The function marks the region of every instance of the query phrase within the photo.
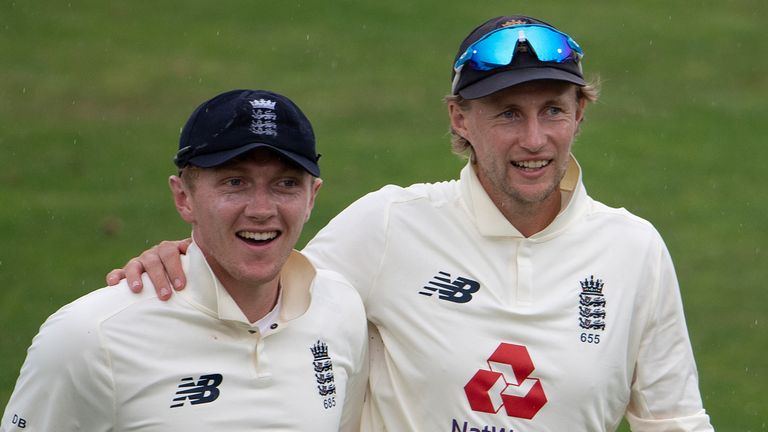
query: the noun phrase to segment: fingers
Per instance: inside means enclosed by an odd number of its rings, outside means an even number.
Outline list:
[[[142,291],[143,285],[141,276],[144,271],[144,268],[141,261],[137,258],[131,258],[126,264],[123,269],[124,275],[130,288],[133,292],[138,293]]]
[[[173,290],[182,290],[186,284],[186,280],[181,263],[181,254],[185,254],[192,241],[191,239],[177,241],[163,241],[157,245],[145,251],[139,256],[128,261],[123,269],[112,270],[107,276],[107,285],[116,285],[122,278],[126,279],[129,286],[133,292],[138,293],[143,290],[142,274],[146,273],[153,285],[158,296],[162,301],[170,298]]]
[[[181,263],[181,254],[186,252],[190,242],[186,240],[180,241],[164,241],[159,244],[156,249],[165,271],[167,280],[169,280],[175,290],[182,290],[186,284],[186,280]]]
[[[179,241],[178,248],[180,253],[185,255],[187,251],[192,242],[192,238],[188,238],[183,240]]]
[[[167,300],[172,295],[171,284],[167,275],[165,267],[161,258],[161,246],[164,242],[159,245],[155,246],[148,250],[143,252],[140,256],[129,261],[125,268],[128,275],[128,280],[132,290],[136,286],[140,291],[141,283],[141,273],[146,272],[153,285],[158,296],[162,300]]]
[[[106,281],[108,286],[113,286],[119,283],[121,279],[125,278],[125,271],[122,269],[114,269],[108,273],[106,277]]]

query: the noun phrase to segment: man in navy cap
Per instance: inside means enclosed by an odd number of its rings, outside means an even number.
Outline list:
[[[321,180],[311,123],[291,100],[279,94],[260,90],[236,90],[221,94],[197,107],[184,127],[175,161],[180,173],[169,180],[176,207],[182,218],[192,226],[192,241],[182,263],[188,278],[187,288],[166,304],[153,299],[154,289],[138,297],[127,289],[100,289],[60,309],[47,320],[34,340],[1,423],[0,430],[65,431],[216,431],[233,430],[357,431],[367,378],[367,338],[365,314],[358,294],[340,274],[316,268],[293,248],[312,209]]]
[[[583,50],[573,38],[543,21],[524,16],[501,16],[484,22],[464,39],[451,65],[451,94],[446,98],[455,151],[469,159],[458,180],[403,188],[389,185],[358,200],[332,220],[303,250],[316,266],[340,272],[352,282],[363,298],[371,331],[370,397],[364,409],[364,431],[614,431],[625,416],[634,431],[712,431],[709,418],[702,406],[696,368],[685,322],[678,284],[668,250],[654,226],[622,209],[611,208],[591,198],[585,190],[580,168],[571,151],[588,103],[597,100],[597,87],[584,79],[582,68]],[[158,284],[185,280],[174,256],[177,244],[164,244],[128,264],[125,275],[137,283],[144,267],[157,276]]]

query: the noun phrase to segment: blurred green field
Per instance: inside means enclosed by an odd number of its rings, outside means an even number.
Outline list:
[[[568,31],[584,48],[586,74],[603,79],[603,98],[590,110],[575,148],[590,194],[612,206],[622,206],[652,221],[666,239],[677,266],[705,404],[718,431],[768,431],[768,360],[768,297],[765,293],[768,193],[762,189],[768,130],[768,32],[765,26],[768,4],[762,0],[620,1],[562,2],[556,0],[447,2],[437,0],[372,2],[354,1],[105,2],[65,1],[0,2],[0,288],[0,408],[5,406],[32,338],[46,317],[68,301],[104,285],[104,274],[160,239],[187,237],[189,230],[175,213],[167,186],[180,127],[198,102],[231,88],[268,88],[288,95],[304,109],[315,125],[325,184],[301,244],[354,198],[388,183],[406,184],[455,178],[463,163],[450,154],[446,113],[440,98],[449,91],[451,61],[464,34],[490,16],[519,12],[540,17]]]

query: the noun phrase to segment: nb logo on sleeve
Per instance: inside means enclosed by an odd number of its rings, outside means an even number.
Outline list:
[[[196,381],[193,377],[186,377],[181,379],[181,383],[178,386],[178,390],[170,408],[175,408],[183,406],[187,400],[192,405],[207,403],[211,402],[217,399],[220,393],[218,387],[221,383],[223,379],[222,374],[209,374],[200,376]]]
[[[472,300],[472,294],[478,291],[480,287],[479,282],[463,277],[458,277],[453,281],[451,275],[446,272],[440,271],[419,293],[426,296],[431,296],[437,291],[439,299],[459,303],[466,303]]]
[[[12,418],[12,424],[17,426],[18,428],[22,429],[26,428],[27,424],[27,421],[23,418],[20,417],[16,414],[14,414]]]

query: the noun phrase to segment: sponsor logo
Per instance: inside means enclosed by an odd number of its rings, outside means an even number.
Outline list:
[[[12,424],[16,426],[21,429],[22,429],[26,428],[27,424],[27,423],[26,419],[20,417],[16,414],[14,414],[12,418]]]
[[[182,407],[188,400],[191,405],[195,405],[212,402],[218,398],[220,393],[218,387],[221,383],[223,379],[222,374],[210,374],[203,375],[196,379],[192,377],[188,377],[182,378],[172,404],[169,408],[175,408]]]
[[[336,389],[333,370],[333,364],[328,352],[328,345],[324,342],[319,340],[309,348],[313,356],[313,364],[318,392],[323,399],[323,405],[325,409],[333,408],[336,404],[335,397],[336,393]]]
[[[507,416],[526,419],[532,419],[547,402],[547,399],[540,380],[530,376],[535,368],[532,360],[525,346],[506,343],[501,343],[487,360],[488,369],[479,369],[464,387],[471,409],[475,411],[490,413],[498,413],[503,407]]]
[[[480,289],[479,282],[463,277],[452,278],[450,274],[446,272],[441,271],[428,282],[419,293],[426,296],[431,296],[436,292],[440,300],[450,301],[456,303],[466,303],[472,300],[472,295]]]
[[[455,419],[453,419],[451,432],[514,432],[511,427],[498,427],[489,425],[479,426],[470,425],[467,421],[460,423]]]

